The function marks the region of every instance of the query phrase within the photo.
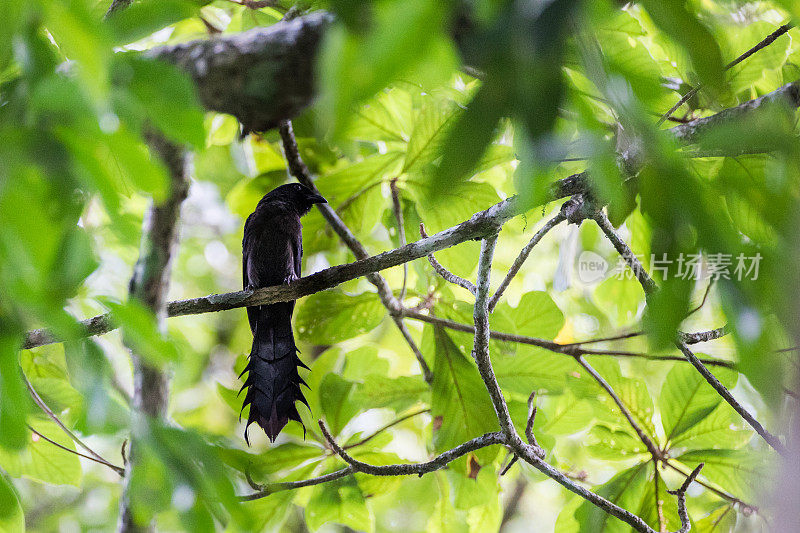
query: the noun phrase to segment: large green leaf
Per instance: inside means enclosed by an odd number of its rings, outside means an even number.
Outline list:
[[[750,450],[712,449],[690,451],[675,458],[687,467],[684,471],[694,469],[699,463],[705,463],[700,475],[726,491],[746,499],[755,497],[764,491],[768,490],[770,479],[770,462],[767,456]],[[721,442],[719,446],[724,446],[725,442]]]
[[[297,310],[295,318],[295,328],[299,339],[315,344],[328,345],[358,336],[375,328],[384,319],[384,307],[375,293],[366,293],[351,296],[337,290],[328,290],[311,295],[304,299]]]
[[[431,413],[434,418],[434,428],[433,441],[436,452],[443,452],[468,440],[498,429],[497,419],[490,399],[476,367],[457,347],[446,332],[439,328],[426,328],[425,334],[434,337],[428,341],[427,345],[433,344],[435,352],[433,390],[431,405]],[[489,461],[497,452],[492,448],[485,448],[477,453],[483,461]]]
[[[325,523],[332,522],[348,526],[358,531],[372,532],[375,526],[373,514],[358,484],[351,475],[346,477],[315,487],[305,511],[305,517],[310,530],[315,531]]]
[[[671,449],[712,449],[716,448],[725,449],[736,449],[741,447],[749,441],[753,433],[740,417],[727,403],[719,405],[703,419],[687,429],[681,434],[673,436],[671,443]]]
[[[0,474],[0,531],[11,533],[20,533],[25,531],[25,517],[16,492],[11,482],[6,479],[4,475]]]
[[[395,378],[391,378],[384,375],[373,374],[365,377],[364,381],[356,386],[352,398],[354,402],[365,408],[390,407],[400,412],[420,402],[427,403],[430,399],[430,389],[420,376],[402,376]]]
[[[669,372],[662,387],[659,403],[662,424],[667,442],[683,433],[706,418],[719,405],[722,400],[718,394],[692,366],[683,364],[676,364]],[[736,384],[737,376],[735,372],[722,369],[715,369],[715,374],[727,388],[732,388]]]
[[[65,484],[80,486],[82,475],[82,469],[78,456],[55,445],[43,438],[35,434],[29,433],[28,445],[20,451],[8,451],[0,448],[0,465],[15,478],[23,476],[39,481],[55,484]],[[38,418],[29,418],[28,422],[34,430],[69,450],[75,450],[75,446],[69,437],[55,423],[48,419]]]

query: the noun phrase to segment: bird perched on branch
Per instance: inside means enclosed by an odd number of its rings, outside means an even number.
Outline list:
[[[299,365],[307,368],[298,357],[291,324],[294,301],[247,307],[247,313],[254,340],[248,362],[243,372],[248,374],[241,390],[247,389],[242,409],[249,404],[250,408],[244,439],[249,443],[247,430],[253,422],[258,423],[272,442],[289,420],[301,421],[295,402],[300,401],[308,405],[299,386],[304,383],[298,372]],[[243,242],[243,284],[245,289],[253,289],[293,282],[301,276],[302,234],[301,217],[308,213],[314,204],[327,202],[322,196],[304,185],[294,183],[277,187],[263,197],[245,223]]]

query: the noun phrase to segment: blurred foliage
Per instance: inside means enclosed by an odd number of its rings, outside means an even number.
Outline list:
[[[176,318],[162,334],[147,310],[126,298],[147,202],[166,195],[166,169],[147,151],[146,133],[150,127],[195,151],[194,182],[182,213],[180,249],[174,262],[170,300],[238,290],[242,222],[263,194],[288,179],[277,132],[241,137],[235,119],[201,110],[190,80],[171,66],[142,59],[141,49],[275,24],[290,7],[331,9],[338,18],[325,37],[318,64],[320,98],[294,122],[301,155],[316,177],[316,185],[371,254],[400,245],[388,184],[398,187],[407,240],[445,229],[515,193],[535,208],[505,225],[498,244],[492,277],[502,278],[540,220],[551,216],[560,205],[538,206],[551,182],[587,168],[596,192],[623,236],[654,273],[657,258],[699,254],[706,269],[713,254],[760,256],[759,276],[721,278],[696,282],[655,274],[662,289],[647,299],[636,281],[611,275],[586,283],[574,266],[581,252],[590,251],[614,266],[618,257],[593,225],[558,227],[539,244],[490,318],[493,330],[568,343],[645,327],[648,335],[598,346],[673,356],[674,333],[730,325],[734,334],[701,348],[709,356],[737,363],[736,371],[713,367],[715,374],[772,428],[797,370],[796,351],[775,352],[795,340],[800,254],[797,232],[800,195],[796,112],[773,108],[756,120],[728,122],[690,148],[679,148],[664,129],[758,97],[800,77],[800,32],[794,30],[726,73],[723,66],[799,13],[796,2],[689,1],[585,2],[399,0],[290,2],[257,9],[230,0],[143,0],[105,21],[106,2],[86,0],[1,1],[0,40],[0,531],[111,530],[115,526],[121,484],[115,471],[76,456],[77,444],[30,400],[26,379],[59,419],[113,464],[122,465],[121,447],[129,432],[131,367],[120,332],[81,340],[77,320],[109,311],[136,352],[173,375],[169,425],[149,424],[132,485],[136,517],[156,517],[159,530],[382,531],[495,531],[503,519],[503,505],[520,480],[528,487],[506,530],[607,531],[627,531],[623,524],[523,465],[498,476],[509,459],[499,446],[483,449],[423,478],[377,478],[359,474],[241,504],[235,496],[250,492],[247,475],[258,483],[300,480],[342,469],[316,428],[321,417],[355,458],[375,464],[421,461],[498,426],[471,353],[472,335],[406,320],[436,378],[427,385],[415,359],[366,280],[355,280],[298,301],[294,324],[307,371],[309,410],[301,408],[304,425],[290,423],[275,446],[251,431],[252,449],[244,444],[238,390],[250,334],[243,310]],[[527,396],[536,390],[539,410],[534,430],[552,465],[583,478],[596,491],[659,528],[659,514],[668,531],[679,526],[675,499],[667,494],[701,461],[703,487],[691,490],[688,503],[694,531],[767,531],[770,510],[763,502],[774,468],[769,450],[691,367],[681,362],[590,356],[587,360],[613,388],[672,466],[658,467],[611,398],[572,358],[529,345],[491,340],[491,357],[516,426],[525,430]],[[471,295],[435,276],[425,259],[409,264],[405,304],[460,323],[472,323]],[[304,219],[305,273],[354,258],[315,210]],[[479,245],[468,241],[436,255],[453,273],[473,278]],[[46,326],[67,343],[19,351],[25,331]],[[681,96],[701,83],[705,87],[660,128],[654,124]],[[397,295],[404,280],[401,267],[383,272]],[[633,161],[640,168],[635,180],[620,170]],[[756,515],[737,500],[764,507]]]

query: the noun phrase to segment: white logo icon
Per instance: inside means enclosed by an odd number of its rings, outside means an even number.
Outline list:
[[[577,267],[578,278],[582,283],[589,284],[596,283],[604,278],[609,269],[609,264],[603,257],[592,251],[583,251],[578,258]]]

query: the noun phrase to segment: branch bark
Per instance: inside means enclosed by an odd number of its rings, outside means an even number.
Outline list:
[[[177,225],[181,205],[188,193],[191,165],[190,153],[157,135],[151,135],[149,141],[151,148],[167,166],[170,179],[170,193],[163,203],[152,205],[145,216],[139,259],[134,267],[134,271],[130,284],[130,298],[138,300],[153,311],[160,329],[165,330],[167,313],[166,296],[169,282],[171,261],[177,242]],[[134,374],[133,414],[130,457],[125,469],[123,493],[120,499],[120,513],[117,531],[124,532],[153,531],[153,524],[138,524],[132,514],[130,489],[131,475],[138,462],[138,431],[144,424],[144,418],[166,418],[169,392],[169,378],[165,372],[148,364],[131,349]]]

